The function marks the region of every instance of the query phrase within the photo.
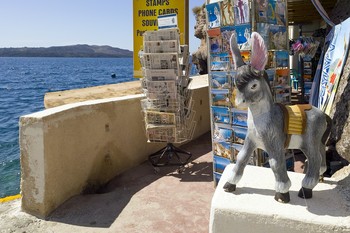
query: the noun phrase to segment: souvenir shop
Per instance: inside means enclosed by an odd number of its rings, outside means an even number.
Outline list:
[[[235,105],[235,89],[234,80],[235,72],[233,68],[229,42],[231,35],[235,35],[244,63],[250,63],[251,43],[251,32],[258,32],[263,38],[268,50],[268,62],[265,68],[267,73],[275,102],[283,104],[304,103],[309,103],[321,109],[329,115],[332,106],[342,70],[347,57],[349,38],[349,20],[343,22],[339,25],[332,24],[325,12],[319,13],[326,22],[322,25],[289,25],[287,0],[224,0],[220,1],[208,1],[206,5],[207,19],[207,27],[208,65],[212,136],[214,181],[218,182],[226,165],[236,161],[237,155],[241,149],[247,132],[247,109],[242,109]],[[251,158],[249,164],[259,166],[269,166],[268,155],[263,151],[257,150]],[[289,170],[294,170],[295,155],[298,151],[286,150],[286,165]],[[326,36],[327,24],[333,27]],[[321,6],[318,1],[314,1],[317,7]]]

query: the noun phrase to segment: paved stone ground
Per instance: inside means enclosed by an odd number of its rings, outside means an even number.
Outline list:
[[[100,194],[79,195],[72,198],[59,207],[46,220],[40,219],[20,211],[20,200],[0,204],[0,232],[24,232],[28,233],[35,232],[97,232],[130,233],[137,232],[158,233],[170,233],[174,232],[185,233],[207,233],[209,229],[209,220],[211,200],[215,190],[212,173],[211,135],[208,133],[180,148],[193,153],[192,160],[181,174],[177,172],[177,167],[162,167],[156,174],[150,163],[146,162],[135,168],[126,172],[112,180]]]

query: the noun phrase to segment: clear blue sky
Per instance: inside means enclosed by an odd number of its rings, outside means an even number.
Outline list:
[[[82,44],[97,45],[109,45],[115,47],[126,49],[133,50],[133,37],[132,0],[123,1],[119,0],[0,0],[0,47],[43,47]],[[201,6],[206,0],[189,0],[189,24],[190,52],[196,51],[201,41],[193,36],[194,32],[195,19],[192,12],[192,8],[196,6]]]

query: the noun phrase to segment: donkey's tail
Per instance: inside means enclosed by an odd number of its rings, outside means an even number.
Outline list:
[[[323,135],[321,140],[324,145],[326,145],[327,140],[330,134],[332,125],[332,120],[326,113],[325,115],[326,117],[327,127]]]

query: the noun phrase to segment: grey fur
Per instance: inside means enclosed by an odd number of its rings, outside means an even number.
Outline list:
[[[224,187],[226,191],[233,190],[236,185],[242,177],[244,169],[254,151],[259,148],[267,152],[269,156],[269,162],[275,176],[275,188],[276,194],[275,199],[284,202],[289,202],[289,199],[283,200],[279,200],[280,194],[288,194],[291,183],[286,171],[285,150],[284,146],[287,136],[284,132],[284,122],[283,111],[279,105],[273,102],[273,98],[269,84],[266,80],[267,75],[264,70],[260,71],[256,70],[250,65],[243,64],[237,68],[235,80],[237,87],[236,104],[240,105],[245,104],[248,108],[248,132],[243,146],[237,157],[237,160],[232,173]],[[311,190],[315,187],[319,180],[319,177],[326,171],[325,146],[322,138],[326,131],[327,127],[327,115],[317,108],[314,107],[306,112],[307,123],[304,135],[292,135],[288,149],[300,149],[306,156],[308,160],[308,168],[305,176],[302,182],[302,187]],[[240,54],[232,53],[237,64],[241,64],[241,59]],[[232,43],[231,37],[231,51],[237,51],[238,48],[236,43]],[[254,56],[253,51],[251,56]]]

